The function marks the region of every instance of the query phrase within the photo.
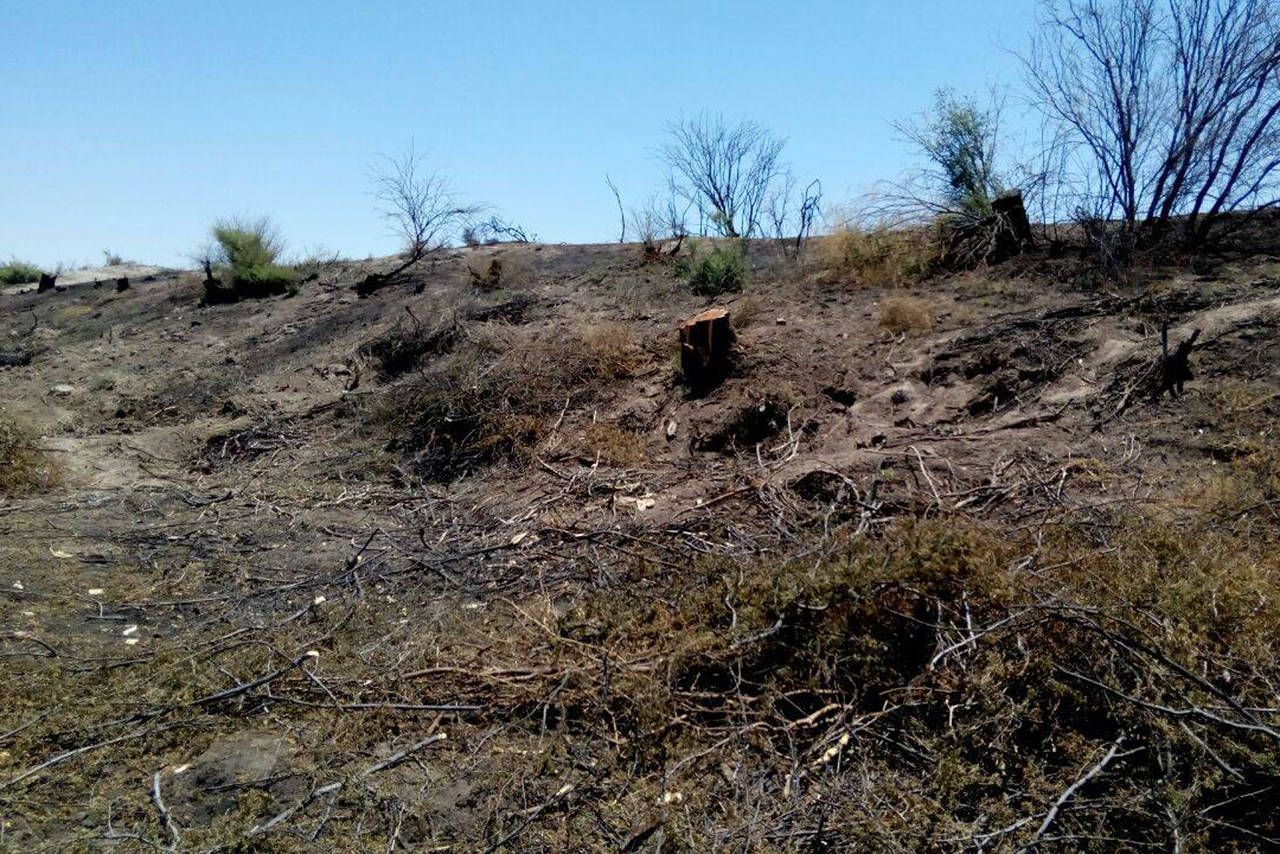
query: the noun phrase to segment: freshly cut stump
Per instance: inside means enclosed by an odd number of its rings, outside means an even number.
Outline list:
[[[727,371],[729,353],[733,338],[728,309],[714,308],[703,312],[685,321],[678,330],[681,349],[681,365],[685,380],[694,390],[705,390],[718,383]]]

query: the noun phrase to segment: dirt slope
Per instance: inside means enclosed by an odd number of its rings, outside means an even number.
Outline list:
[[[702,630],[673,617],[688,578],[738,590],[750,566],[828,556],[839,538],[874,538],[906,518],[978,526],[1008,541],[1063,521],[1173,502],[1209,473],[1271,441],[1280,356],[1280,263],[1258,250],[1149,270],[1140,283],[1082,289],[1071,271],[1081,262],[1040,251],[992,269],[942,276],[905,289],[832,282],[814,259],[795,264],[762,241],[752,245],[746,292],[722,297],[739,331],[732,375],[705,397],[690,397],[675,374],[675,325],[710,303],[691,294],[670,263],[647,261],[639,246],[495,246],[449,252],[364,300],[353,286],[394,261],[329,264],[294,297],[201,308],[196,278],[159,271],[120,294],[106,286],[0,296],[0,409],[30,424],[63,475],[60,487],[0,499],[0,630],[9,682],[0,698],[0,847],[32,849],[107,845],[249,850],[825,850],[898,838],[905,850],[977,847],[999,820],[920,800],[886,806],[884,836],[859,837],[871,820],[823,808],[852,798],[836,765],[888,701],[851,699],[856,690],[809,684],[787,718],[792,747],[781,748],[750,700],[754,682],[673,676],[671,697],[626,692],[691,653]],[[1110,742],[1069,742],[1071,760],[1022,781],[1011,815],[1041,815],[1060,791]],[[1149,385],[1164,320],[1174,343],[1201,329],[1186,397],[1153,399]],[[731,609],[728,652],[783,636],[795,615],[766,619],[725,591],[697,607]],[[929,328],[895,335],[880,326],[886,302],[921,299],[934,319]],[[389,367],[377,342],[447,332],[447,342]],[[470,411],[432,412],[473,392],[502,402],[459,433]],[[693,711],[691,697],[737,697],[742,713]],[[651,632],[663,653],[628,653],[617,639]],[[1042,817],[987,842],[993,848],[1027,839]],[[927,815],[938,836],[916,838],[908,827]],[[645,601],[643,616],[606,608]],[[502,266],[497,288],[485,279],[495,258]],[[1276,828],[1238,818],[1263,838]],[[934,665],[901,676],[914,686]],[[963,824],[964,841],[938,842]]]

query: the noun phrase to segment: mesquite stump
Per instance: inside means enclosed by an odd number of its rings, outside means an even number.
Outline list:
[[[1024,246],[1032,245],[1034,241],[1030,221],[1026,211],[1021,191],[1014,189],[999,194],[992,202],[993,212],[1003,221],[1005,228],[1001,230],[1001,238],[997,250],[998,254],[1006,257],[1019,253]]]
[[[685,321],[678,330],[681,352],[681,367],[686,382],[694,392],[702,392],[717,384],[727,372],[731,345],[733,338],[728,309],[714,308],[703,312]]]
[[[1162,325],[1161,384],[1155,396],[1158,400],[1166,391],[1176,400],[1183,394],[1185,382],[1194,378],[1189,363],[1189,357],[1201,332],[1200,328],[1193,330],[1192,335],[1177,346],[1174,352],[1170,353],[1168,342],[1168,322]]]

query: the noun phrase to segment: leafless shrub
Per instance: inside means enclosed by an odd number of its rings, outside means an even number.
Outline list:
[[[382,156],[373,173],[374,193],[382,215],[403,239],[406,261],[386,278],[391,278],[448,242],[465,222],[479,212],[481,207],[460,202],[447,176],[438,171],[430,171],[425,164],[425,158],[410,145],[399,157]]]
[[[754,122],[745,120],[729,125],[723,116],[703,113],[693,118],[668,124],[669,141],[660,148],[660,157],[668,169],[673,193],[697,209],[703,222],[723,237],[754,237],[762,227],[766,203],[774,183],[783,174],[778,159],[785,142]]]
[[[788,171],[775,187],[768,200],[767,207],[767,223],[773,238],[785,257],[795,260],[800,258],[806,241],[811,235],[817,220],[821,214],[822,187],[820,181],[816,179],[810,182],[797,198],[793,198],[797,186],[793,176]]]
[[[490,245],[506,242],[511,243],[530,243],[537,242],[537,235],[528,232],[522,227],[497,215],[492,215],[486,220],[468,223],[462,230],[462,242],[467,246]]]

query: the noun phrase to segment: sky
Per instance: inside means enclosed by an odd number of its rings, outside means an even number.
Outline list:
[[[322,247],[352,257],[390,254],[400,248],[371,195],[370,173],[379,154],[398,155],[411,143],[470,201],[486,203],[545,242],[600,242],[617,239],[617,211],[604,177],[610,173],[628,205],[641,203],[664,184],[655,156],[667,123],[706,110],[754,120],[787,140],[784,157],[799,179],[821,178],[826,203],[845,202],[912,167],[915,155],[891,125],[928,107],[938,86],[981,96],[992,84],[1015,91],[1020,78],[1015,51],[1025,46],[1035,7],[1031,0],[847,0],[843,2],[642,2],[316,2],[0,0],[0,261],[14,256],[45,266],[100,263],[104,249],[140,262],[184,266],[218,216],[269,214],[296,254]]]

